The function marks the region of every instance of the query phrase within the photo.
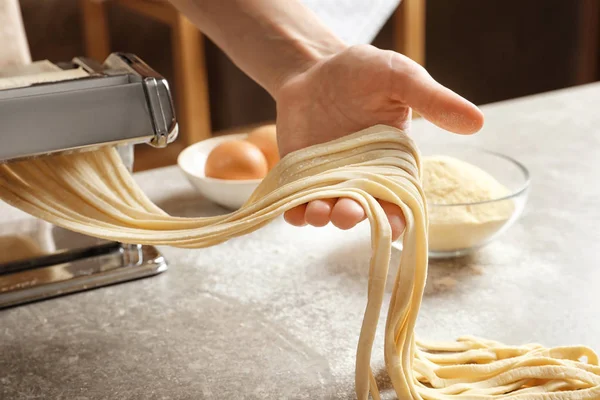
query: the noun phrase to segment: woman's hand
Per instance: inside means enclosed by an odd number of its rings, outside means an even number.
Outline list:
[[[405,130],[410,128],[411,108],[433,123],[446,130],[461,134],[472,134],[482,128],[483,115],[476,106],[439,84],[419,65],[403,55],[390,51],[385,51],[366,44],[349,48],[333,56],[320,60],[303,72],[286,80],[274,94],[277,102],[277,126],[279,147],[281,155],[312,145],[329,141],[377,124],[385,124]],[[315,226],[325,226],[331,221],[339,229],[349,229],[365,219],[365,212],[359,204],[350,199],[337,199],[317,200],[291,210],[285,214],[286,221],[297,226],[308,224]],[[389,219],[394,240],[398,238],[404,229],[404,221],[400,208],[382,200],[381,204]]]

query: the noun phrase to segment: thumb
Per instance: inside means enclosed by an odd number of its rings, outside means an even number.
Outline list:
[[[484,120],[483,113],[472,103],[435,81],[424,68],[409,58],[394,52],[391,56],[390,66],[392,70],[392,96],[393,100],[399,101],[412,108],[425,118],[441,128],[458,134],[473,134],[482,128]]]

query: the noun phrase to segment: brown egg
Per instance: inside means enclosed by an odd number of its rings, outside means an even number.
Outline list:
[[[264,125],[250,132],[246,140],[257,146],[263,153],[267,159],[269,170],[278,162],[280,158],[277,144],[276,129],[275,125]]]
[[[231,140],[222,143],[215,147],[208,156],[205,166],[205,176],[212,178],[234,180],[239,180],[262,179],[268,172],[268,164],[266,158],[258,147],[251,143],[243,140]]]

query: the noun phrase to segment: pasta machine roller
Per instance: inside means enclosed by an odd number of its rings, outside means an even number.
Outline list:
[[[91,150],[102,146],[115,145],[130,171],[133,163],[133,145],[144,143],[163,148],[177,137],[178,129],[171,94],[166,80],[135,55],[114,52],[101,64],[93,60],[80,57],[66,63],[39,62],[17,68],[0,70],[0,118],[2,129],[0,133],[0,163],[8,163],[56,153]],[[93,238],[69,231],[31,217],[0,201],[0,308],[75,292],[157,274],[167,269],[166,261],[157,249],[151,246],[122,244]]]
[[[0,118],[3,133],[0,151],[0,162],[58,152],[91,148],[106,145],[148,143],[157,147],[163,147],[174,140],[177,135],[177,125],[167,81],[134,55],[114,53],[101,65],[89,59],[75,58],[71,63],[63,64],[63,69],[81,69],[81,74],[75,78],[50,82],[35,82],[36,76],[29,75],[34,82],[24,87],[18,82],[26,80],[28,76],[0,78],[0,88],[9,86],[0,92]],[[43,79],[60,79],[60,71],[51,71],[37,75]],[[10,88],[12,81],[17,87]]]

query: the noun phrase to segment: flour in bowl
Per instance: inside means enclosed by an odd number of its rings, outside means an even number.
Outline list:
[[[423,188],[428,205],[429,213],[429,249],[433,251],[449,251],[465,249],[482,244],[499,230],[510,218],[513,213],[515,205],[511,199],[489,202],[485,201],[502,199],[510,194],[509,190],[488,173],[476,166],[455,158],[447,156],[431,156],[423,158]]]

